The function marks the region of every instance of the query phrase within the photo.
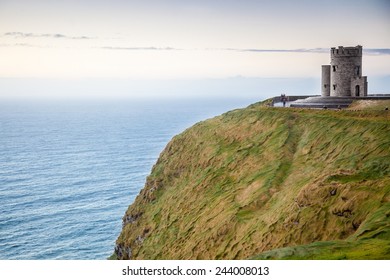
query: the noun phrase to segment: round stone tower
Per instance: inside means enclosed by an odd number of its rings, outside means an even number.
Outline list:
[[[362,46],[358,46],[354,47],[345,47],[333,48],[331,49],[330,90],[330,96],[352,96],[351,87],[351,80],[361,78],[362,68]]]

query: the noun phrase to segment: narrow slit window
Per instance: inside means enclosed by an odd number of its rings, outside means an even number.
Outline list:
[[[333,85],[333,90],[336,90],[336,84]]]
[[[336,67],[337,66],[333,65],[333,72],[336,72]]]

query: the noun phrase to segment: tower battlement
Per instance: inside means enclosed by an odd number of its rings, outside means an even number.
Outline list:
[[[355,47],[346,47],[340,46],[337,48],[333,47],[332,49],[331,47],[331,57],[361,57],[362,55],[362,46],[359,45]]]

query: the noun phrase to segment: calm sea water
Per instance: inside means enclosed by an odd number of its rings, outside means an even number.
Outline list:
[[[196,122],[251,103],[244,100],[211,102],[198,100],[174,102],[160,101],[125,101],[120,101],[0,101],[0,259],[106,259],[113,251],[115,241],[121,230],[121,219],[129,205],[144,185],[146,177],[149,173],[159,154],[171,138]]]

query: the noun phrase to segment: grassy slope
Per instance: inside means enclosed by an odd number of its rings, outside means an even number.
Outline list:
[[[116,243],[123,249],[122,258],[128,258],[131,248],[131,259],[213,259],[278,258],[361,258],[390,259],[390,115],[388,111],[326,111],[274,108],[267,108],[258,103],[244,109],[236,110],[197,124],[174,138],[161,154],[148,179],[145,187],[128,210],[125,216],[129,222],[124,227]]]

